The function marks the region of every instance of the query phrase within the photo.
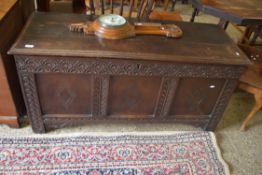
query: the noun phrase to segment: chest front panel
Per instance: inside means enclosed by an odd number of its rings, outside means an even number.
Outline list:
[[[56,128],[64,126],[77,124],[92,120],[129,120],[152,121],[175,121],[185,123],[189,123],[206,128],[212,120],[216,118],[216,113],[223,109],[236,85],[237,80],[244,67],[233,66],[190,64],[173,64],[162,62],[106,59],[90,58],[52,57],[45,56],[41,57],[21,56],[16,56],[16,61],[28,106],[33,110],[33,121],[37,112],[45,128]]]

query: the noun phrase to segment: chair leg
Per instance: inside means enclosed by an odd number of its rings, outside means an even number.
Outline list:
[[[50,11],[50,0],[36,0],[37,8],[38,11],[46,11],[44,12],[49,11]]]
[[[249,44],[252,45],[254,45],[256,41],[256,40],[260,34],[260,33],[262,29],[262,25],[258,26],[257,26],[254,32],[254,34]]]
[[[196,8],[195,7],[191,17],[190,22],[194,22],[195,17],[198,13],[198,9]]]
[[[247,26],[239,42],[241,44],[246,44],[249,40],[252,33],[252,27],[248,26],[248,28]]]
[[[172,0],[171,12],[172,11],[174,11],[177,0]]]
[[[134,11],[137,11],[138,7],[138,0],[134,0]]]
[[[255,104],[252,109],[251,111],[245,119],[241,126],[240,131],[245,131],[246,127],[246,126],[250,120],[254,117],[255,113],[262,107],[262,96],[261,94],[259,95],[255,95]]]
[[[168,6],[169,2],[169,0],[164,0],[164,11],[167,11]]]
[[[223,20],[221,18],[218,25],[224,30],[226,30],[227,27],[229,23],[229,21]]]

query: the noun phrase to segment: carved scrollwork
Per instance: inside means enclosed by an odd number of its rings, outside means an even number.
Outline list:
[[[43,73],[56,72],[65,73],[88,74],[111,75],[131,75],[154,76],[169,76],[184,77],[223,78],[238,78],[244,69],[243,67],[237,66],[214,65],[202,64],[187,64],[177,63],[175,64],[154,62],[140,61],[123,60],[117,59],[75,58],[48,57],[38,57],[22,56],[20,57],[16,56],[17,67],[20,72]],[[139,63],[139,67],[137,66]]]
[[[99,116],[100,112],[100,107],[101,95],[100,95],[102,83],[101,84],[101,79],[98,77],[94,77],[93,80],[93,101],[92,99],[93,103],[92,114],[95,116]]]
[[[100,110],[101,108],[100,115],[102,116],[106,116],[107,114],[107,107],[108,101],[109,81],[109,77],[103,77],[101,78],[102,84],[101,92],[100,105]]]
[[[45,131],[45,129],[42,117],[41,110],[38,98],[36,86],[35,88],[35,79],[33,74],[29,73],[22,73],[24,74],[20,74],[20,80],[22,83],[22,88],[24,93],[27,110],[29,116],[32,123],[32,127],[34,131],[35,132],[40,133],[44,133]]]
[[[222,94],[221,95],[218,100],[217,104],[216,105],[213,109],[214,109],[210,116],[211,117],[210,120],[205,127],[206,130],[211,130],[211,131],[215,130],[216,126],[218,123],[218,122],[222,116],[225,109],[228,103],[230,98],[238,83],[238,80],[236,79],[232,79],[234,80],[227,80],[225,83]]]
[[[158,117],[163,117],[167,116],[174,97],[175,92],[178,80],[177,80],[173,78],[165,78],[167,77],[163,78],[161,88],[161,93],[158,100],[158,106],[156,107],[155,116]]]
[[[107,113],[107,101],[108,97],[109,83],[109,77],[97,77],[95,76],[93,80],[93,115],[97,117],[98,116],[102,117],[106,115]]]

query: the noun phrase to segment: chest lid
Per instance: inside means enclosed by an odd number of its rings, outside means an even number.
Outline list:
[[[167,38],[160,36],[151,36],[147,35],[134,37],[120,40],[111,40],[101,39],[92,35],[84,35],[80,33],[70,32],[68,29],[68,25],[72,23],[91,21],[91,17],[86,15],[36,12],[32,15],[20,36],[9,52],[10,54],[19,55],[40,55],[77,57],[98,58],[105,58],[141,60],[192,63],[219,64],[244,65],[249,64],[249,60],[225,33],[221,28],[215,25],[207,24],[202,24],[182,22],[175,22],[183,31],[183,35],[180,39]]]

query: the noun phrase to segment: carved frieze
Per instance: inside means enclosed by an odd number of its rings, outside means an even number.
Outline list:
[[[20,72],[43,73],[57,72],[64,73],[84,74],[115,75],[129,75],[152,76],[168,76],[185,77],[224,78],[238,78],[242,72],[244,68],[240,66],[234,66],[199,64],[183,64],[175,63],[177,64],[142,61],[110,59],[88,58],[73,58],[51,57],[44,57],[16,56],[17,67]]]

